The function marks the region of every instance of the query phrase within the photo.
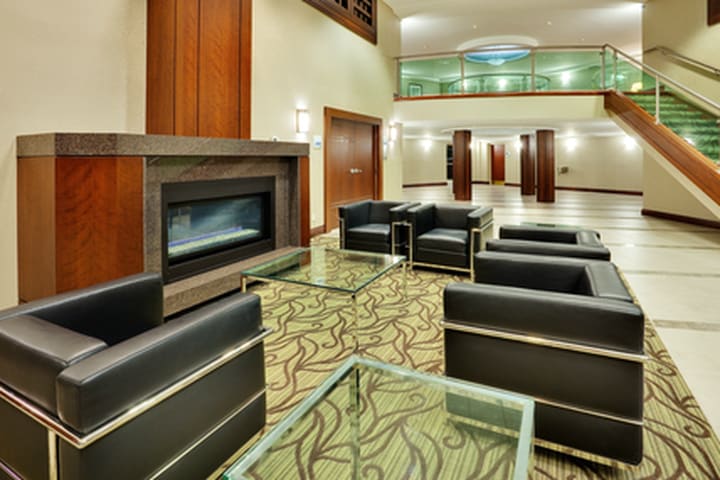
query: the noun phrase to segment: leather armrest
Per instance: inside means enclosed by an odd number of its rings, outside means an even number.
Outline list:
[[[600,239],[600,234],[593,230],[581,230],[576,233],[576,243],[579,245],[593,247],[604,247],[604,246]]]
[[[144,273],[130,276],[24,304],[0,313],[0,318],[24,314],[28,314],[85,335],[102,340],[109,345],[113,345],[163,323],[163,287],[161,275]]]
[[[57,410],[61,419],[79,432],[87,433],[196,370],[232,348],[255,337],[262,328],[260,298],[252,294],[238,293],[181,316],[149,331],[105,350],[73,365],[62,372],[57,379]]]
[[[425,204],[419,206],[413,207],[407,210],[407,217],[409,222],[413,225],[414,235],[416,237],[432,229],[434,225],[434,216],[435,204]]]
[[[495,330],[545,338],[631,353],[643,354],[644,316],[642,310],[635,304],[617,300],[493,285],[460,283],[450,283],[444,291],[444,317],[448,321]]]
[[[634,300],[622,280],[614,264],[607,262],[591,262],[586,267],[586,277],[589,282],[589,287],[593,296],[618,300],[629,302],[633,302]]]
[[[577,292],[585,274],[586,260],[511,253],[486,251],[475,254],[474,258],[475,282],[569,293]]]
[[[401,205],[391,208],[389,212],[390,212],[391,222],[397,222],[405,220],[409,209],[420,205],[420,203],[414,202],[408,202],[410,203],[405,203]]]
[[[486,249],[490,251],[519,253],[537,255],[548,255],[566,257],[571,257],[600,260],[610,260],[610,251],[603,246],[578,245],[566,243],[511,239],[501,239],[487,240]]]
[[[493,222],[493,207],[483,207],[475,210],[468,214],[468,228],[480,228],[488,225]]]
[[[0,381],[52,413],[56,413],[56,398],[55,381],[59,373],[69,366],[106,348],[106,344],[100,340],[84,335],[29,315],[23,315],[0,320]]]
[[[365,200],[351,204],[345,205],[338,208],[340,218],[344,219],[345,228],[351,228],[369,223],[370,209],[370,201]]]
[[[578,229],[572,229],[534,226],[530,225],[502,225],[499,231],[499,238],[504,239],[512,239],[551,242],[568,243],[575,243]]]

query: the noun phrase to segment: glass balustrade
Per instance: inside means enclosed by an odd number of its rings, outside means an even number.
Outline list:
[[[625,95],[714,162],[720,161],[720,106],[698,95],[665,77],[610,46],[593,48],[548,48],[496,47],[429,57],[399,59],[400,97],[434,96],[468,94],[507,94],[519,92],[561,92],[614,90]]]

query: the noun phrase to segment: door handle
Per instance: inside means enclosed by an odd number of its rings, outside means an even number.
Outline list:
[[[350,174],[359,174],[363,172],[363,170],[358,168],[352,168],[349,170]]]

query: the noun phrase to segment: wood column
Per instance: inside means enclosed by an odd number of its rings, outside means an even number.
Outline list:
[[[550,130],[539,130],[536,132],[537,154],[537,202],[555,202],[555,161],[554,138],[554,131]]]
[[[472,194],[471,169],[471,143],[472,139],[471,132],[467,130],[455,131],[453,135],[453,191],[455,200],[462,201],[467,201],[471,200]]]
[[[153,0],[148,2],[147,27],[147,112],[146,133],[231,138],[250,138],[250,112],[252,0]]]
[[[521,195],[535,195],[535,168],[536,170],[535,150],[531,135],[526,134],[520,136],[521,147],[520,158],[521,163],[520,167],[521,173]]]

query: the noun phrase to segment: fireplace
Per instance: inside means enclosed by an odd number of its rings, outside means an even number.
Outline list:
[[[223,180],[165,183],[161,187],[162,209],[162,265],[164,282],[168,283],[248,258],[275,249],[275,182],[273,177],[250,177]]]

